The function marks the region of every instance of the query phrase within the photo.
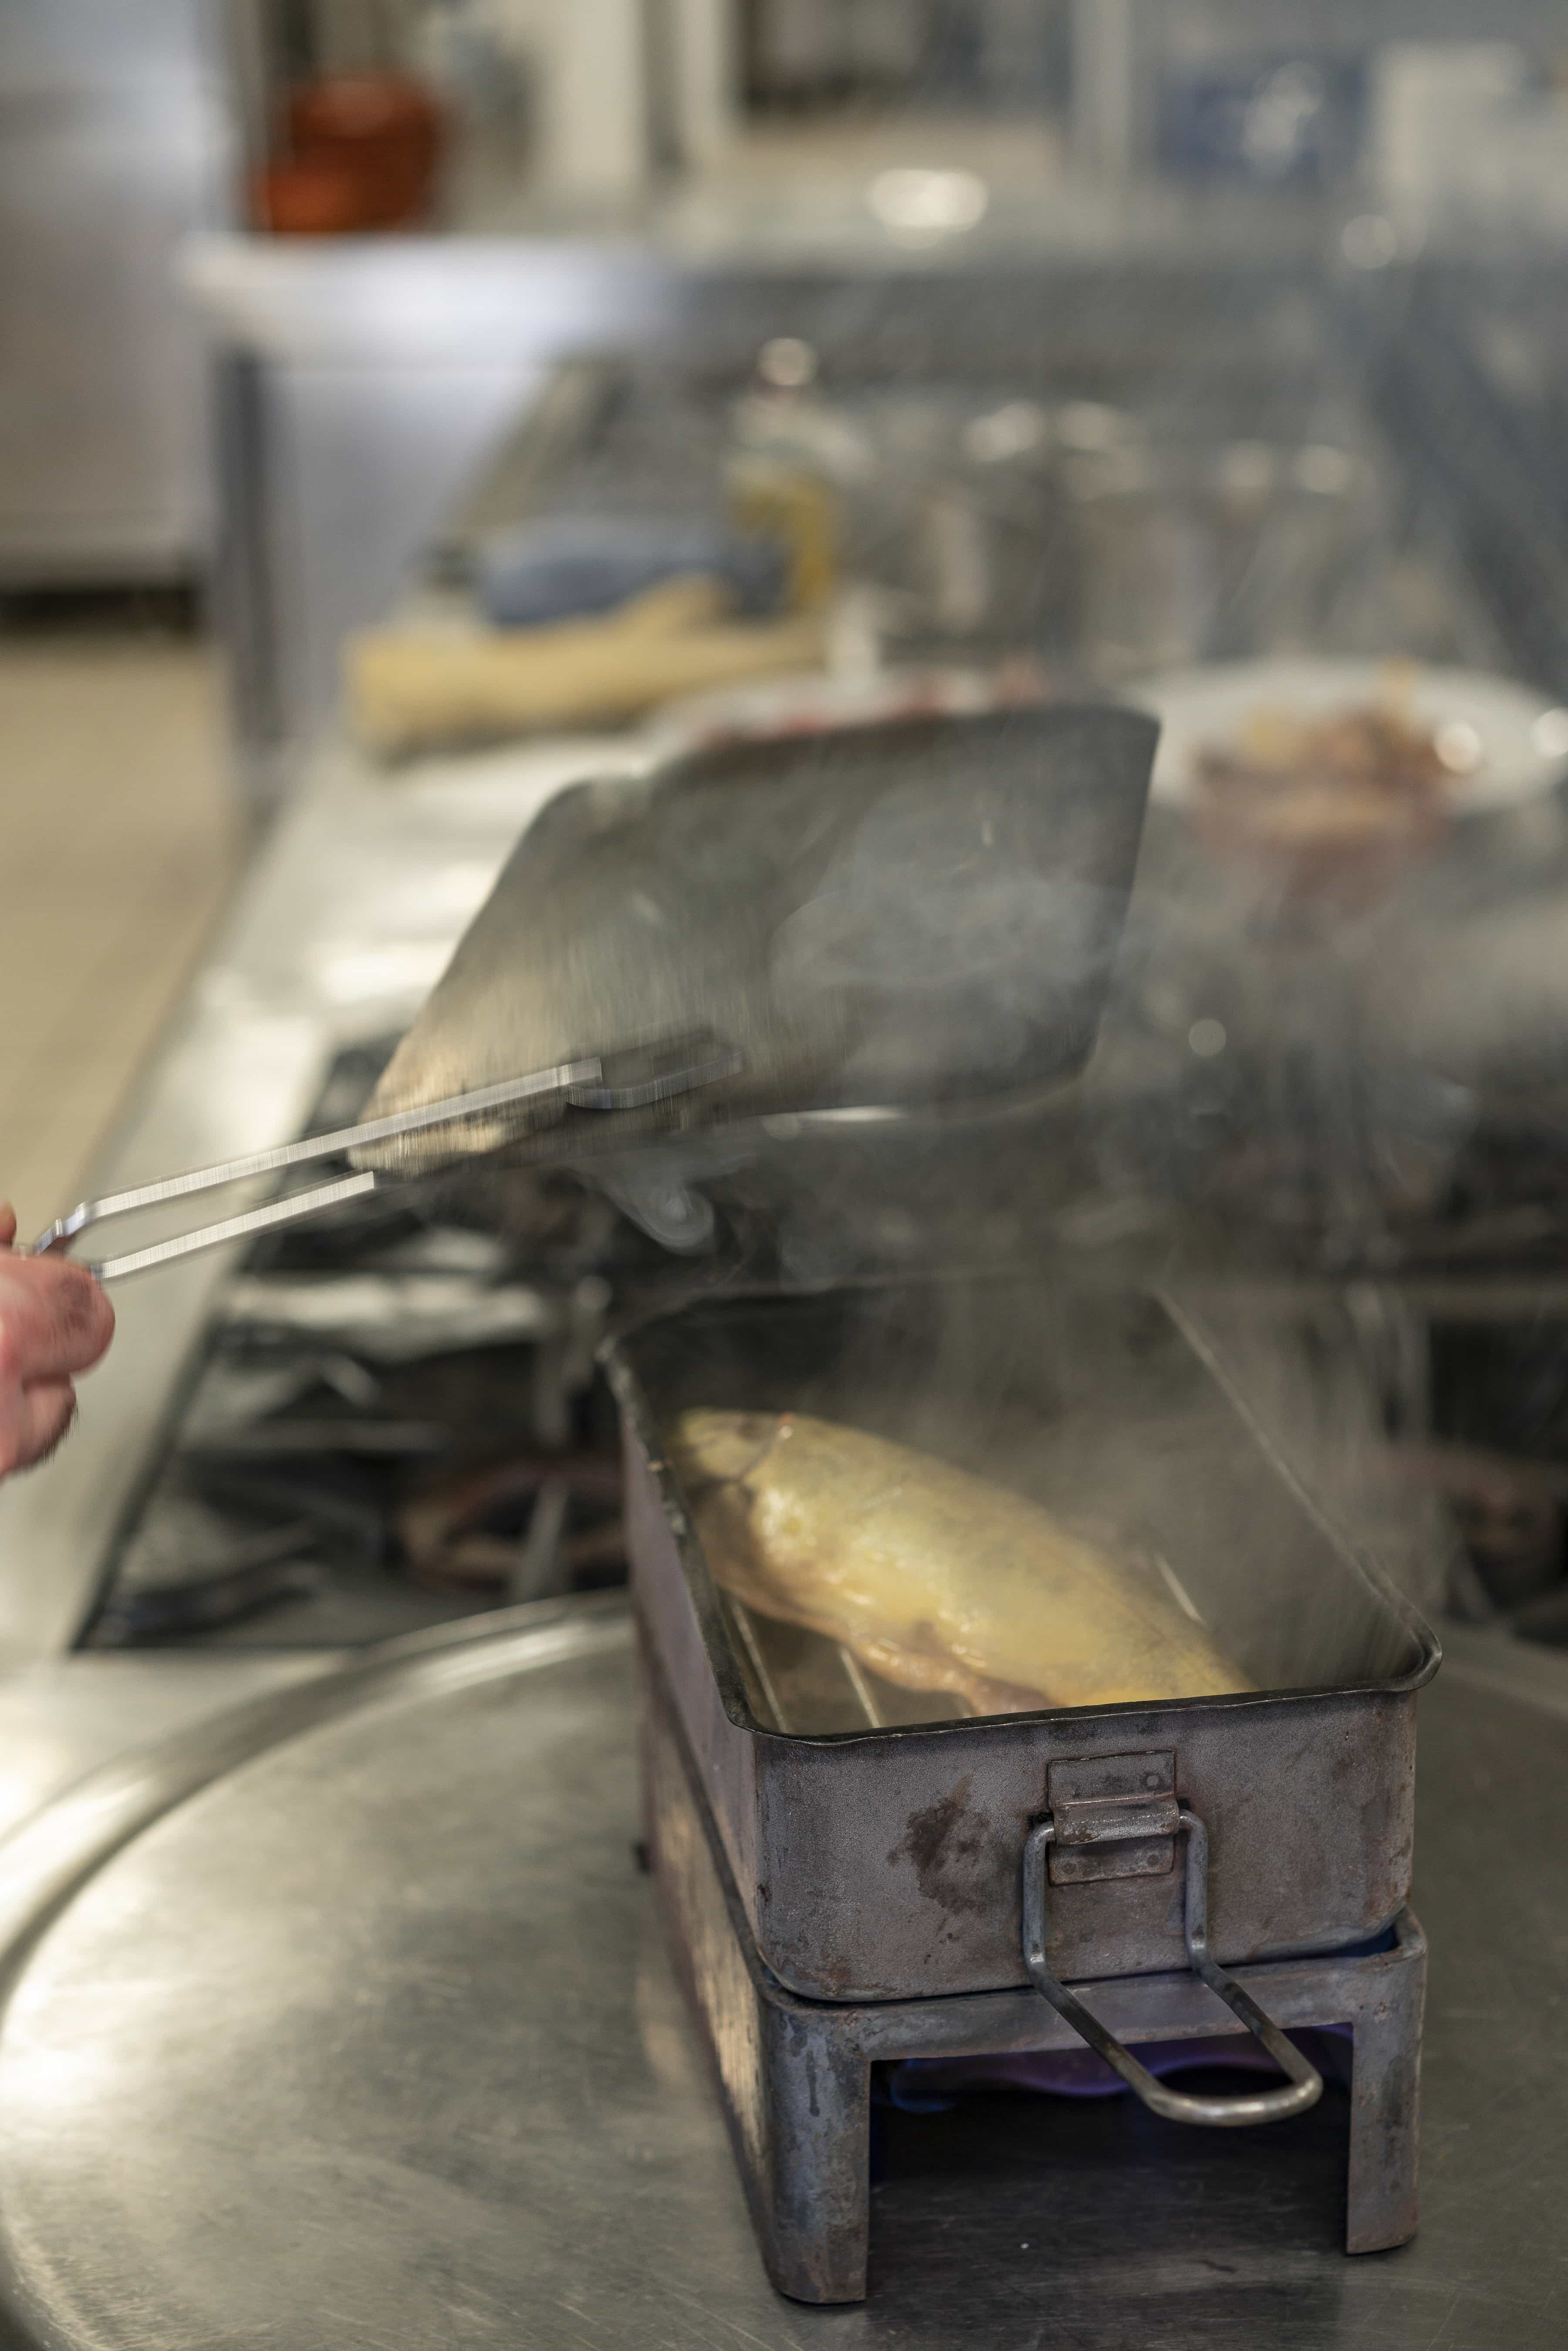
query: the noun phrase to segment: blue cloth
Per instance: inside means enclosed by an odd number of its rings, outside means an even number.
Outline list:
[[[522,627],[607,612],[666,580],[685,574],[708,574],[730,583],[741,611],[757,615],[778,606],[788,569],[785,550],[770,538],[737,534],[715,522],[677,517],[587,515],[553,517],[496,535],[480,547],[476,566],[476,594],[488,622],[501,627]]]

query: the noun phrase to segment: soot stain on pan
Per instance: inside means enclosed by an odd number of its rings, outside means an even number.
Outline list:
[[[950,1913],[990,1914],[997,1900],[995,1883],[998,1866],[1007,1875],[1007,1860],[982,1812],[968,1803],[973,1774],[965,1774],[946,1795],[909,1815],[903,1839],[886,1855],[888,1866],[896,1867],[905,1859],[912,1863],[922,1895]]]

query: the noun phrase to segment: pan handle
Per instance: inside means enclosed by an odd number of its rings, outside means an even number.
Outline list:
[[[1057,1980],[1048,1966],[1047,1863],[1057,1825],[1050,1815],[1036,1824],[1026,1842],[1023,1864],[1023,1957],[1032,1985],[1127,2084],[1149,2109],[1169,2119],[1214,2127],[1234,2127],[1284,2118],[1305,2111],[1318,2102],[1323,2087],[1322,2076],[1243,1988],[1211,1958],[1207,1945],[1208,1839],[1204,1823],[1184,1803],[1176,1814],[1186,1841],[1185,1937],[1189,1965],[1201,1980],[1226,2003],[1287,2074],[1287,2084],[1278,2088],[1228,2096],[1197,2095],[1172,2089],[1152,2075],[1067,1986]]]

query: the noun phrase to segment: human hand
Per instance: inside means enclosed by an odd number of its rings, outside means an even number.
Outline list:
[[[102,1289],[86,1269],[61,1256],[26,1257],[13,1252],[16,1218],[9,1207],[0,1203],[0,1479],[47,1458],[67,1434],[77,1408],[72,1378],[96,1363],[107,1349],[114,1329],[114,1312]]]

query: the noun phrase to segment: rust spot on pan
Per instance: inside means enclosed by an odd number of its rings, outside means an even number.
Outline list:
[[[912,1864],[922,1895],[948,1912],[988,1914],[996,1907],[998,1877],[1009,1874],[1008,1857],[984,1813],[968,1803],[973,1776],[966,1773],[943,1798],[909,1814],[903,1839],[886,1855],[888,1865],[895,1867],[906,1860]]]

